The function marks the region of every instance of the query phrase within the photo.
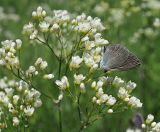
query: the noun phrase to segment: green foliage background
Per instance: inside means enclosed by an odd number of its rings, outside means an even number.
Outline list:
[[[108,22],[110,9],[106,10],[103,14],[99,14],[94,11],[94,7],[102,2],[106,2],[113,8],[121,8],[120,1],[114,0],[108,0],[104,1],[98,0],[16,0],[18,1],[10,0],[0,0],[0,6],[4,7],[5,11],[8,12],[9,8],[13,8],[15,13],[19,15],[20,19],[17,23],[7,22],[6,25],[7,30],[11,30],[16,38],[19,38],[23,40],[23,47],[21,53],[21,57],[22,65],[25,69],[35,61],[38,56],[44,56],[48,61],[53,70],[56,66],[55,60],[50,55],[48,49],[43,47],[32,44],[22,35],[22,29],[23,25],[29,21],[31,17],[31,12],[36,9],[39,5],[43,6],[46,10],[50,8],[51,9],[65,9],[72,13],[79,14],[83,12],[94,17],[98,17],[102,19],[102,23],[107,27],[106,31],[103,33],[103,37],[107,39],[112,43],[120,43],[126,46],[138,56],[142,62],[142,66],[140,68],[131,70],[126,72],[113,73],[119,76],[126,80],[131,80],[137,83],[137,87],[134,93],[143,103],[143,108],[138,112],[142,112],[143,116],[145,116],[150,113],[155,115],[156,120],[160,119],[160,102],[159,104],[160,96],[160,55],[160,34],[154,39],[146,37],[142,35],[138,41],[134,44],[129,41],[133,35],[139,28],[150,27],[149,19],[144,16],[145,11],[141,11],[134,13],[130,16],[124,18],[123,24],[119,26],[115,26],[114,23]],[[57,108],[54,108],[52,103],[42,96],[43,102],[43,106],[39,108],[31,121],[30,131],[46,132],[44,131],[52,132],[58,131],[58,127],[57,123],[58,113]],[[124,132],[129,125],[129,120],[133,115],[137,111],[126,111],[128,112],[108,116],[101,120],[96,122],[93,126],[86,130],[94,132],[98,131],[105,132]],[[78,126],[76,126],[78,118],[77,113],[74,113],[75,110],[71,109],[69,104],[64,103],[63,108],[63,122],[65,125],[65,132],[75,132]],[[35,85],[45,92],[53,96],[57,95],[58,90],[54,88],[52,84],[46,83],[42,81],[37,81]],[[13,77],[2,69],[0,69],[0,78],[7,74],[10,78]],[[140,6],[141,0],[136,0],[136,6]],[[5,39],[0,33],[0,40],[6,40]],[[11,127],[8,131],[14,131]],[[160,12],[159,16],[156,14],[155,16],[160,18]],[[128,11],[132,8],[128,7]]]

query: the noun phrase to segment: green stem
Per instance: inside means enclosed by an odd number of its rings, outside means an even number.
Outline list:
[[[77,100],[78,106],[77,110],[78,108],[78,113],[80,121],[80,124],[82,120],[81,115],[80,102],[81,93],[79,93],[78,98],[78,102]]]

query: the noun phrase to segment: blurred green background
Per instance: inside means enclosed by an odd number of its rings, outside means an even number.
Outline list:
[[[127,81],[131,80],[137,83],[137,87],[133,93],[139,98],[140,98],[143,103],[143,108],[139,111],[145,116],[150,113],[154,114],[157,121],[160,116],[160,102],[159,104],[160,96],[160,26],[158,23],[158,18],[160,24],[160,2],[158,3],[159,7],[157,6],[155,0],[119,0],[121,1],[113,0],[16,0],[18,1],[10,0],[0,0],[0,7],[4,9],[4,13],[8,14],[12,13],[17,14],[16,20],[8,20],[10,19],[3,20],[0,13],[0,41],[7,39],[12,39],[19,38],[23,40],[23,46],[21,58],[23,62],[23,68],[25,69],[34,62],[36,58],[43,55],[49,61],[50,65],[54,68],[55,66],[54,61],[50,57],[47,49],[43,49],[44,47],[32,45],[30,43],[22,34],[22,28],[24,24],[28,22],[31,18],[31,14],[38,6],[42,6],[45,10],[63,9],[67,10],[72,13],[76,14],[80,14],[83,12],[93,17],[97,17],[101,18],[102,22],[106,28],[105,32],[103,33],[103,37],[111,43],[119,43],[124,45],[130,49],[134,53],[139,57],[142,62],[142,66],[140,68],[124,72],[114,73]],[[58,129],[57,121],[58,115],[57,109],[53,108],[53,104],[46,99],[46,98],[42,96],[43,102],[43,106],[39,108],[34,116],[33,120],[31,120],[30,131],[37,132],[46,132],[44,131],[52,132],[57,131]],[[137,111],[128,112],[112,115],[105,118],[101,120],[96,122],[93,126],[86,130],[94,132],[98,131],[105,132],[124,132],[129,125],[129,120],[133,115]],[[68,128],[65,131],[75,132],[77,127],[75,123],[77,116],[73,117],[73,119],[70,118],[74,113],[66,103],[63,107],[64,111],[63,116],[65,117],[64,120],[65,127]],[[42,90],[47,93],[51,94],[52,96],[57,95],[58,90],[55,90],[51,84],[39,81],[36,85]],[[2,69],[0,69],[0,77],[3,77],[5,75],[11,76]],[[13,131],[12,129],[7,131]]]

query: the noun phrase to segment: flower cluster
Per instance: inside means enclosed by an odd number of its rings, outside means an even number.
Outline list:
[[[103,110],[107,110],[108,113],[112,113],[118,111],[123,110],[127,107],[137,108],[142,107],[142,104],[138,98],[130,95],[134,88],[135,90],[136,84],[130,81],[126,83],[125,81],[118,77],[112,78],[108,76],[102,76],[103,71],[99,69],[99,65],[102,59],[103,48],[109,44],[108,40],[104,39],[101,33],[105,28],[99,18],[92,18],[91,16],[87,16],[83,13],[75,17],[66,10],[54,10],[52,15],[48,15],[42,7],[38,7],[37,10],[32,12],[32,21],[31,21],[23,27],[23,33],[28,36],[30,40],[40,43],[49,49],[55,58],[55,63],[60,66],[54,68],[56,74],[55,75],[56,80],[54,81],[59,91],[58,99],[56,100],[47,95],[53,101],[58,104],[59,110],[59,116],[61,116],[61,102],[65,93],[69,93],[73,100],[77,104],[80,118],[83,112],[81,112],[80,103],[82,103],[80,99],[84,94],[91,96],[91,100],[87,95],[88,100],[93,103],[93,111],[86,108],[87,118],[91,118],[95,106],[102,109],[98,114],[103,113],[107,114]],[[48,67],[48,63],[41,58],[38,58],[34,64],[29,66],[27,70],[23,71],[19,63],[17,52],[21,47],[22,42],[19,39],[15,41],[7,40],[2,42],[2,48],[0,48],[0,65],[4,66],[11,70],[15,76],[22,80],[18,82],[14,81],[9,82],[6,78],[1,80],[0,104],[2,103],[0,111],[0,115],[5,114],[6,109],[12,114],[13,126],[19,125],[24,120],[33,115],[35,108],[40,107],[42,103],[40,99],[40,93],[34,87],[32,83],[35,76],[42,75],[43,79],[50,80],[54,79],[54,75],[50,73],[46,73],[46,68]],[[119,11],[119,20],[123,19],[124,11]],[[84,126],[88,125],[91,119],[87,119],[87,121],[84,120]],[[113,19],[117,18],[113,12]],[[116,92],[110,93],[109,89]],[[95,80],[97,76],[101,78]],[[40,71],[44,74],[39,74]],[[158,25],[156,21],[156,25]]]
[[[17,39],[15,42],[11,40],[6,40],[1,42],[2,47],[0,49],[0,65],[3,66],[7,67],[9,69],[15,68],[18,69],[19,67],[19,61],[18,57],[16,53],[17,53],[17,49],[18,50],[21,48],[22,42],[20,39]]]
[[[159,132],[160,130],[160,122],[155,122],[154,120],[154,116],[151,114],[150,114],[146,117],[148,118],[144,121],[146,122],[142,124],[142,128],[145,130],[143,131],[146,131]]]
[[[17,82],[18,81],[13,80],[9,80],[7,79],[9,78],[5,77],[1,79],[0,80],[0,115],[1,121],[5,121],[4,122],[0,122],[1,126],[4,126],[0,128],[6,128],[7,126],[7,122],[8,124],[11,119],[13,122],[13,126],[17,126],[24,123],[24,120],[28,120],[29,117],[32,116],[36,108],[40,107],[42,104],[42,102],[40,98],[41,93],[33,88],[29,89],[29,85],[23,81],[21,80]]]
[[[61,56],[68,59],[70,61],[71,59],[70,65],[70,69],[77,68],[79,68],[83,60],[87,66],[93,69],[94,69],[98,68],[98,64],[101,58],[101,51],[102,47],[108,44],[108,40],[103,39],[100,32],[104,30],[105,28],[101,22],[102,21],[98,18],[92,18],[91,16],[87,16],[83,13],[80,15],[74,18],[65,10],[56,10],[52,11],[54,12],[53,16],[49,15],[42,15],[44,11],[41,7],[38,7],[36,12],[34,10],[33,14],[40,14],[41,17],[37,17],[35,18],[39,20],[38,23],[34,22],[30,22],[24,26],[23,31],[24,34],[28,35],[30,39],[37,40],[40,42],[44,44],[46,42],[48,47],[48,43],[49,37],[54,34],[57,38],[57,46],[50,45],[50,47],[54,47],[55,50],[52,51],[56,56],[60,58]],[[80,49],[84,49],[83,52],[82,56],[76,55],[76,54]],[[40,9],[41,9],[40,13],[36,13]],[[66,40],[68,37],[68,35],[71,39]],[[63,53],[60,51],[63,47]],[[70,33],[71,34],[66,34],[66,32]],[[43,34],[45,33],[46,35]]]
[[[139,99],[134,96],[132,96],[129,94],[133,91],[132,90],[136,88],[136,84],[135,83],[130,81],[126,83],[125,82],[125,81],[120,78],[116,76],[113,81],[112,83],[115,87],[119,88],[118,93],[118,97],[129,105],[129,106],[137,108],[142,107],[142,104]]]
[[[96,96],[92,98],[92,101],[95,102],[95,103],[100,105],[101,104],[105,103],[106,105],[113,106],[116,102],[117,101],[116,98],[111,95],[105,94],[102,87],[104,83],[103,81],[99,80],[96,84],[95,80],[93,83],[92,81],[91,87],[94,88],[95,92],[96,90]]]
[[[47,62],[42,60],[42,58],[38,58],[35,63],[34,66],[29,66],[28,70],[26,70],[26,76],[31,77],[36,76],[34,75],[38,75],[39,71],[41,71],[47,68],[48,64]],[[48,78],[46,74],[44,78]],[[50,74],[49,76],[51,76]]]

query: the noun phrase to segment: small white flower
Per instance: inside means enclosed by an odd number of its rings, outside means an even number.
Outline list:
[[[105,103],[108,99],[109,98],[107,94],[102,94],[100,97],[101,102]]]
[[[160,26],[160,19],[159,18],[155,18],[153,25],[157,28],[159,28]]]
[[[38,34],[38,31],[36,30],[34,30],[32,34],[31,34],[29,38],[32,40],[36,38]]]
[[[59,26],[56,22],[55,24],[53,24],[50,30],[52,32],[57,30],[58,28],[59,30]]]
[[[98,96],[96,97],[99,97],[103,95],[104,93],[102,88],[99,88],[96,95]]]
[[[150,114],[147,116],[146,123],[149,124],[154,120],[154,116],[151,114]]]
[[[40,69],[43,70],[48,66],[48,63],[45,61],[43,61],[40,65]]]
[[[107,113],[113,113],[113,109],[108,109]]]
[[[45,79],[49,80],[54,78],[54,75],[52,74],[46,74],[42,77]]]
[[[96,102],[99,106],[102,102],[100,101],[102,100],[97,99]]]
[[[86,41],[85,44],[85,49],[87,50],[91,50],[94,46],[95,48],[95,44],[94,41]]]
[[[97,87],[98,89],[102,87],[103,85],[103,81],[99,80],[97,83]]]
[[[82,81],[86,78],[81,74],[78,75],[74,74],[74,80],[75,84],[80,84],[81,82]]]
[[[95,88],[96,86],[96,81],[93,81],[91,85],[92,88]]]
[[[39,26],[41,31],[44,32],[48,32],[50,24],[44,21],[40,23]]]
[[[14,95],[13,98],[13,103],[16,104],[17,104],[18,101],[20,97],[18,96],[20,95]]]
[[[126,89],[122,87],[121,86],[118,92],[118,97],[122,99],[125,99],[129,97],[129,95]]]
[[[88,35],[87,37],[86,35],[84,38],[83,37],[81,41],[83,42],[87,42],[89,39]]]
[[[136,85],[136,83],[129,81],[126,85],[126,87],[125,88],[129,91],[133,91],[131,90],[135,89]]]
[[[39,66],[43,61],[42,58],[38,58],[35,63],[35,66]]]
[[[84,83],[80,83],[80,88],[83,93],[85,90],[85,84]]]
[[[152,122],[151,125],[151,127],[155,127],[157,123],[156,122]]]
[[[63,76],[61,80],[56,80],[55,82],[59,87],[61,90],[66,90],[64,89],[69,88],[69,84],[68,80],[66,76]]]
[[[42,103],[41,99],[37,98],[39,99],[36,99],[34,103],[34,107],[38,108],[39,107],[43,104]]]
[[[62,93],[58,96],[58,100],[61,101],[63,98],[63,93]]]
[[[124,81],[120,78],[116,76],[113,81],[113,85],[117,86],[115,87],[120,87],[124,85]]]
[[[70,64],[70,68],[79,68],[81,63],[82,63],[83,59],[78,56],[73,56]]]
[[[70,18],[69,14],[67,10],[54,10],[54,17],[55,21],[62,23],[64,23],[70,20]]]
[[[144,124],[140,125],[143,127],[141,128],[146,128],[146,125]]]
[[[137,108],[141,108],[142,106],[142,104],[139,99],[133,96],[129,99],[129,102],[128,103],[133,107]]]
[[[108,105],[112,106],[113,105],[116,103],[116,98],[111,96],[109,96],[109,98],[107,102],[107,106]]]
[[[34,112],[35,108],[34,110],[34,107],[28,106],[24,108],[24,112],[26,116],[32,116]]]
[[[20,121],[17,117],[13,117],[13,126],[18,126],[20,122]]]
[[[29,23],[29,24],[24,25],[23,29],[23,33],[29,35],[31,35],[34,31],[34,27],[33,23]]]
[[[11,97],[13,95],[14,89],[12,88],[5,88],[5,93],[6,91],[7,96]]]
[[[92,102],[96,102],[97,98],[95,97],[93,97],[92,100]]]
[[[20,39],[16,39],[16,49],[20,49],[22,44],[22,41]]]

